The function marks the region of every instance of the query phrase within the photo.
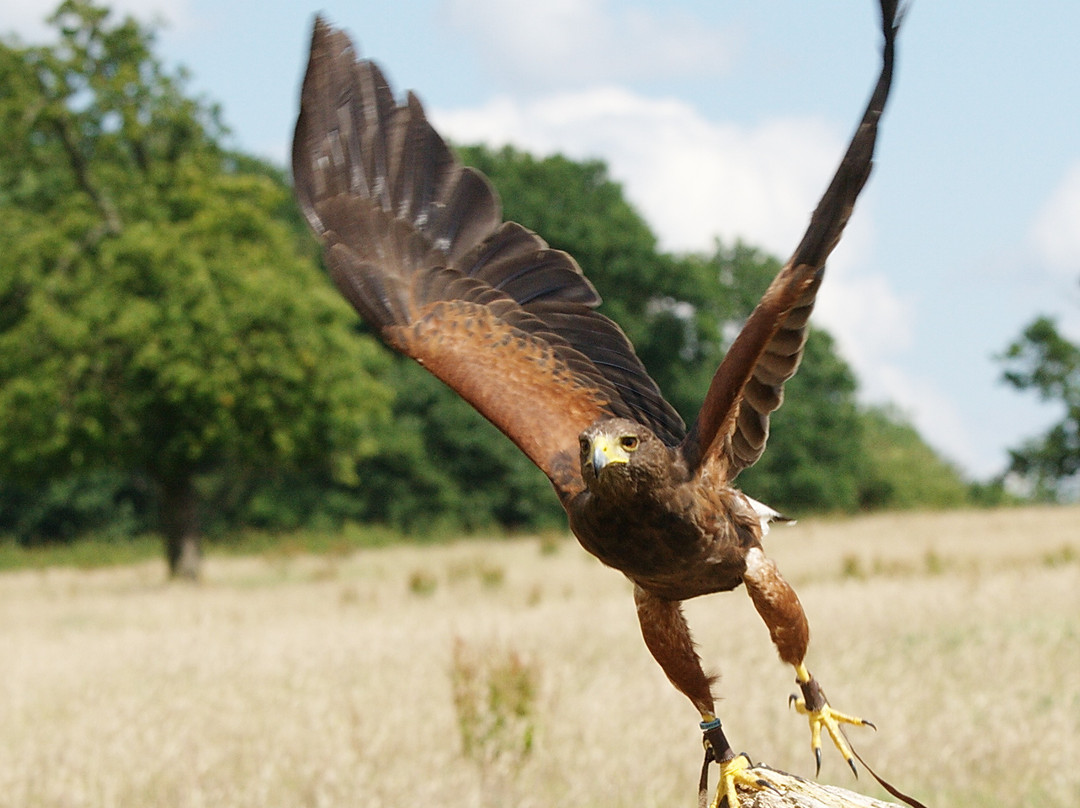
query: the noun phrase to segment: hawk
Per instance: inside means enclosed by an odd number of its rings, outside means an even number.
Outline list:
[[[798,596],[763,551],[762,538],[780,514],[732,487],[736,476],[763,455],[771,413],[781,405],[784,384],[798,369],[826,259],[839,239],[870,172],[879,121],[889,92],[899,20],[896,0],[881,0],[884,42],[881,71],[861,121],[797,248],[767,289],[718,367],[696,419],[688,430],[647,372],[621,328],[595,310],[601,299],[573,259],[519,224],[503,221],[498,197],[483,174],[462,165],[428,121],[417,97],[410,92],[400,105],[378,65],[359,57],[348,36],[320,18],[315,22],[292,154],[296,195],[307,221],[324,246],[325,259],[336,286],[388,346],[416,360],[488,418],[547,475],[583,548],[631,580],[644,642],[673,685],[691,701],[700,715],[707,757],[721,766],[715,804],[738,805],[734,786],[760,787],[745,756],[733,753],[716,715],[712,678],[704,672],[681,608],[682,600],[745,586],[783,661],[793,667],[801,695],[791,697],[808,719],[819,768],[823,728],[855,770],[841,725],[869,723],[833,710],[805,663],[810,629]]]

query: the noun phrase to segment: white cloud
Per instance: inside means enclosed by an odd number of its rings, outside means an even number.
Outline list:
[[[893,403],[910,419],[922,438],[942,453],[945,458],[959,465],[975,476],[985,476],[1001,471],[996,460],[988,463],[987,457],[977,447],[970,428],[956,401],[943,393],[927,378],[910,374],[893,365],[883,365],[873,376],[872,385],[874,389],[864,389],[864,399]]]
[[[1039,311],[1055,318],[1063,335],[1072,340],[1080,339],[1080,289],[1076,283],[1080,273],[1080,159],[1076,159],[1067,170],[1057,186],[1038,211],[1027,232],[1028,243],[1034,251],[1039,267],[1045,273],[1029,281],[1046,297],[1039,305]]]
[[[1074,278],[1080,274],[1080,159],[1072,164],[1061,182],[1038,213],[1029,231],[1029,236],[1039,256],[1048,268],[1060,275]]]
[[[912,346],[914,313],[909,302],[901,298],[884,275],[865,271],[865,267],[851,267],[838,263],[831,265],[818,299],[815,315],[816,322],[828,330],[837,340],[841,352],[853,367],[866,389],[874,386],[874,378],[887,359],[904,354]]]
[[[442,133],[460,142],[510,143],[537,154],[563,153],[576,159],[601,158],[658,235],[664,248],[672,250],[710,250],[715,235],[732,242],[738,237],[784,257],[795,245],[841,151],[842,140],[818,119],[773,119],[753,128],[710,122],[681,100],[647,98],[622,88],[606,87],[554,94],[530,101],[501,96],[478,108],[462,110],[433,110],[431,118]]]
[[[659,13],[652,7],[626,5],[605,0],[446,0],[442,9],[452,26],[476,40],[478,51],[500,77],[519,87],[547,88],[632,78],[714,74],[726,69],[730,54],[725,33],[684,12],[666,7]]]
[[[839,352],[852,367],[859,382],[859,399],[867,403],[895,405],[913,424],[924,439],[946,458],[976,477],[986,477],[1000,471],[1000,457],[989,455],[976,439],[956,400],[943,391],[930,376],[905,369],[914,348],[917,313],[915,304],[898,293],[887,276],[870,269],[865,257],[871,253],[873,224],[871,199],[862,198],[835,254],[839,260],[830,260],[826,280],[819,294],[814,316],[816,323],[830,332],[836,340]]]

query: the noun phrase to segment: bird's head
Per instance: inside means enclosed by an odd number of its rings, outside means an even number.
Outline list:
[[[582,476],[589,490],[595,493],[606,492],[630,495],[654,487],[659,480],[669,478],[672,464],[671,451],[647,426],[627,419],[616,418],[597,421],[580,434],[580,457]]]

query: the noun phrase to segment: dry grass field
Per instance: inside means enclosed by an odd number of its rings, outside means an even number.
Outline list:
[[[634,806],[694,806],[700,742],[696,713],[664,680],[639,637],[628,583],[567,540],[524,539],[371,550],[344,557],[210,558],[202,586],[166,585],[158,563],[94,571],[56,569],[0,574],[0,807],[177,806]],[[931,806],[1080,806],[1080,508],[1027,509],[810,521],[771,533],[766,547],[798,588],[813,629],[810,663],[836,707],[874,719],[880,731],[852,730],[851,737],[871,766]],[[703,655],[722,674],[720,711],[733,744],[777,768],[813,775],[806,723],[786,706],[794,676],[778,660],[744,592],[695,600],[687,609]],[[840,757],[827,748],[821,779],[883,797],[867,776],[856,784]]]

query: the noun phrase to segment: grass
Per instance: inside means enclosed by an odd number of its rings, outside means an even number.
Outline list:
[[[538,666],[515,651],[492,646],[472,646],[457,637],[452,647],[450,679],[453,703],[455,710],[463,755],[487,767],[505,759],[520,761],[532,751],[535,728],[534,719],[538,673]]]
[[[329,806],[429,804],[443,806],[661,806],[693,804],[700,750],[697,715],[666,681],[641,644],[628,583],[566,540],[540,539],[351,549],[351,539],[326,537],[324,554],[265,548],[259,555],[212,554],[202,586],[167,585],[157,556],[111,568],[44,567],[0,573],[0,620],[5,674],[0,679],[0,806],[151,806]],[[770,534],[766,547],[798,589],[813,628],[810,666],[838,708],[874,719],[880,730],[848,733],[878,772],[935,808],[1011,804],[1076,806],[1080,795],[1080,508],[1020,509],[808,521]],[[721,672],[719,711],[734,745],[780,769],[813,775],[806,724],[786,706],[793,673],[779,663],[750,601],[741,591],[692,601],[686,608],[704,659]],[[885,797],[866,777],[855,783],[838,755],[826,748],[821,780]]]
[[[387,528],[351,524],[339,532],[304,530],[283,534],[253,529],[230,535],[227,539],[207,543],[206,551],[212,556],[240,556],[261,555],[281,559],[305,555],[344,556],[360,550],[386,546],[401,542],[401,535]],[[90,538],[68,544],[48,544],[26,548],[16,544],[14,540],[0,538],[0,572],[66,566],[81,569],[96,569],[157,559],[162,555],[162,540],[159,536],[147,535],[130,539]]]
[[[159,537],[144,536],[133,539],[119,540],[89,540],[67,544],[50,544],[27,548],[17,544],[12,540],[0,540],[0,572],[27,569],[39,569],[64,566],[82,569],[90,569],[135,563],[160,557],[162,553],[162,542]]]

